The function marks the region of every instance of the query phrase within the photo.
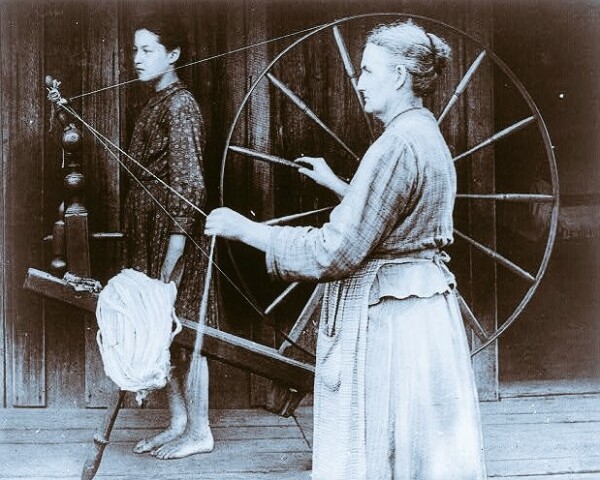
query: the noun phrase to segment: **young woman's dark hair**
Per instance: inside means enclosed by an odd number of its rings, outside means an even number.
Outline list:
[[[133,31],[147,30],[158,36],[161,44],[169,51],[179,47],[181,51],[180,56],[177,62],[178,65],[184,64],[187,58],[188,49],[187,28],[179,16],[172,14],[157,12],[153,12],[142,17],[135,25]]]

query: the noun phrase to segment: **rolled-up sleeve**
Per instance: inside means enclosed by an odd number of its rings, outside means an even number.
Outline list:
[[[303,280],[329,281],[345,277],[351,274],[402,219],[418,188],[418,175],[414,157],[409,146],[398,137],[384,135],[369,148],[341,203],[332,211],[329,221],[320,228],[302,227],[273,227],[266,255],[267,269],[271,275],[286,281]]]
[[[197,214],[195,210],[184,198],[200,208],[204,206],[206,197],[205,184],[201,166],[202,159],[201,136],[202,122],[200,113],[193,99],[185,95],[180,95],[169,107],[168,113],[169,117],[167,124],[169,129],[168,135],[169,139],[168,154],[169,184],[179,195],[170,190],[167,203],[168,211],[172,218],[170,229],[170,233],[182,233],[181,228],[190,234]]]

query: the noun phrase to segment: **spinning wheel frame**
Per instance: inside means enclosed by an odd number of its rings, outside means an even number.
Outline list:
[[[530,284],[529,288],[504,322],[492,333],[485,332],[464,299],[458,295],[462,314],[482,343],[471,354],[476,354],[495,342],[514,322],[534,295],[547,268],[555,239],[558,222],[558,175],[552,146],[547,129],[537,107],[518,78],[497,55],[467,33],[443,22],[422,16],[392,13],[372,13],[343,18],[318,27],[303,35],[276,55],[254,82],[244,97],[232,122],[226,141],[222,161],[220,191],[220,203],[225,206],[225,186],[227,159],[231,151],[271,163],[297,168],[293,162],[276,156],[231,144],[235,130],[248,101],[263,78],[267,77],[273,85],[286,95],[309,117],[328,133],[342,147],[358,158],[335,134],[328,129],[299,97],[293,98],[293,93],[270,72],[273,66],[294,48],[311,37],[328,29],[332,28],[348,76],[362,108],[361,98],[356,88],[356,79],[347,51],[345,56],[343,40],[337,26],[347,22],[375,17],[385,17],[397,19],[413,18],[448,30],[454,34],[464,38],[481,48],[481,52],[466,72],[438,119],[438,124],[442,121],[467,87],[485,57],[489,57],[513,84],[531,112],[530,116],[500,131],[454,158],[456,162],[535,122],[542,141],[551,182],[552,191],[548,194],[513,193],[473,194],[457,194],[457,199],[486,200],[496,202],[547,202],[552,204],[545,247],[537,272],[533,275],[497,252],[455,229],[455,239],[464,241]],[[333,208],[327,207],[311,211],[303,212],[265,221],[265,224],[281,224]],[[239,279],[250,298],[255,298],[240,271],[229,242],[225,244]],[[298,284],[291,284],[265,309],[264,314],[268,315]],[[367,117],[367,123],[372,137],[371,125]]]

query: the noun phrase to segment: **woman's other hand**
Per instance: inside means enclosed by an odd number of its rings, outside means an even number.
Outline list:
[[[308,167],[303,167],[299,168],[299,172],[310,178],[318,184],[331,190],[341,198],[345,195],[348,184],[346,183],[335,174],[326,162],[324,158],[320,157],[300,157],[295,160],[296,163],[308,165]]]
[[[299,172],[309,177],[318,184],[331,189],[330,185],[332,185],[338,178],[322,157],[307,157],[303,156],[296,159],[295,162],[302,165],[303,164],[308,166],[299,168]]]
[[[240,214],[226,207],[222,207],[213,210],[206,219],[205,228],[205,234],[208,236],[219,236],[231,240],[240,241],[260,250],[266,251],[270,237],[269,227],[263,224],[252,221]]]
[[[226,207],[214,209],[206,218],[205,229],[205,234],[209,236],[219,236],[227,239],[241,241],[245,230],[252,228],[253,222],[242,215]]]

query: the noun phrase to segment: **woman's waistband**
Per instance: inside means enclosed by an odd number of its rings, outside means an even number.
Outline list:
[[[428,248],[430,249],[425,249],[407,252],[395,253],[377,253],[370,256],[367,262],[380,263],[387,263],[404,262],[414,260],[435,260],[438,258],[445,262],[449,261],[449,257],[447,253],[437,248]]]

